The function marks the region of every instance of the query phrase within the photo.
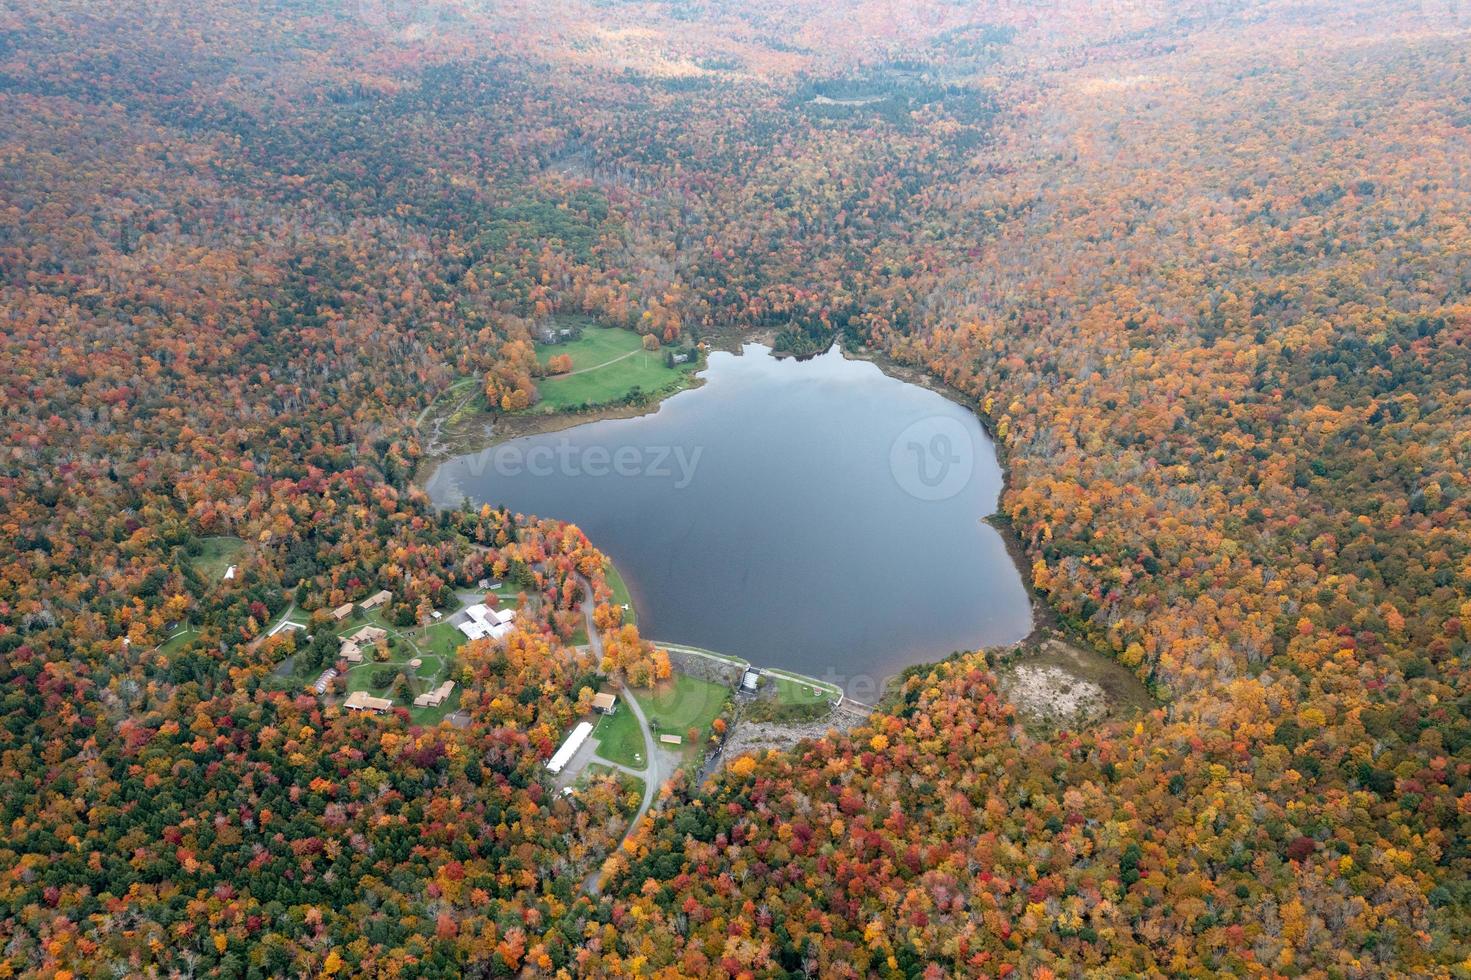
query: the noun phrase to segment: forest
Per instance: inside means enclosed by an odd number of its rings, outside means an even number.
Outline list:
[[[1471,968],[1471,16],[1461,2],[1260,0],[703,2],[212,0],[0,3],[0,824],[0,976],[643,976],[650,977],[1467,976]],[[1144,716],[1036,737],[1021,726],[983,649],[911,669],[859,728],[732,760],[704,783],[679,775],[625,840],[637,802],[609,779],[574,804],[554,791],[543,766],[601,676],[668,670],[620,613],[596,541],[553,516],[433,506],[416,481],[430,457],[424,413],[457,384],[471,385],[494,414],[534,408],[540,398],[535,326],[571,314],[684,348],[763,337],[784,353],[867,348],[960,391],[994,435],[1008,474],[1000,509],[1023,541],[1029,583],[1070,632],[1135,672],[1158,701]],[[385,620],[411,624],[488,577],[513,583],[522,614],[509,641],[459,647],[462,725],[347,712],[278,672],[308,641],[270,626],[294,614],[320,629],[336,607],[391,589]],[[600,664],[575,641],[586,598],[619,642]]]

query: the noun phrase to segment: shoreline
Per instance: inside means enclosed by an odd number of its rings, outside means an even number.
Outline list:
[[[454,443],[437,446],[417,459],[409,484],[429,495],[428,485],[443,464],[462,456],[476,454],[519,438],[566,430],[583,424],[614,419],[636,418],[657,413],[667,400],[679,394],[701,388],[705,382],[701,368],[691,372],[686,382],[665,393],[653,393],[645,403],[608,405],[584,410],[502,415],[479,411],[457,421],[435,418],[428,420],[431,426],[437,425],[441,436],[448,426],[455,426],[449,437]],[[478,438],[470,431],[478,424],[482,431]],[[443,509],[445,505],[435,503],[436,508]]]
[[[1033,628],[1017,642],[1001,647],[981,647],[976,649],[1010,650],[1054,636],[1076,642],[1063,627],[1056,613],[1030,583],[1031,557],[1002,504],[1010,481],[1009,456],[987,420],[977,409],[969,396],[920,368],[899,362],[872,347],[851,352],[836,337],[826,353],[835,349],[846,360],[870,362],[887,377],[928,390],[966,410],[977,419],[996,456],[1002,482],[994,512],[976,518],[996,531],[1027,592]],[[691,376],[689,383],[640,405],[616,405],[576,412],[495,416],[480,411],[459,423],[462,430],[478,420],[485,431],[471,446],[451,446],[419,458],[410,484],[429,495],[428,485],[443,464],[458,457],[481,452],[522,437],[556,432],[599,421],[640,417],[658,412],[668,398],[704,386],[703,368]],[[782,360],[796,356],[771,351],[775,330],[767,329],[744,337],[732,334],[721,335],[710,348],[739,356],[747,343],[767,347],[769,356]]]
[[[1032,630],[1015,643],[1000,647],[981,647],[980,650],[1010,651],[1051,638],[1059,638],[1074,643],[1081,642],[1080,638],[1072,636],[1062,623],[1057,613],[1031,583],[1031,558],[1003,503],[1010,484],[1011,475],[1009,454],[988,420],[978,409],[973,398],[920,368],[897,361],[883,353],[866,347],[859,351],[850,351],[835,339],[834,345],[845,359],[871,363],[887,376],[932,392],[964,409],[976,419],[985,433],[995,454],[1002,481],[995,511],[977,519],[997,532],[1009,557],[1016,569],[1029,598],[1032,620]],[[1101,651],[1092,651],[1109,659],[1114,659]]]
[[[974,399],[919,367],[894,360],[885,353],[866,347],[853,352],[836,339],[824,354],[836,349],[845,360],[870,362],[886,377],[930,391],[966,410],[979,422],[995,454],[1002,482],[995,510],[976,519],[992,528],[998,535],[1028,597],[1031,628],[1024,636],[1009,644],[974,647],[975,652],[988,653],[993,673],[1029,651],[1039,651],[1050,642],[1060,642],[1122,668],[1117,659],[1069,629],[1044,595],[1031,585],[1031,555],[1003,505],[1010,479],[1009,454],[987,418],[979,411]],[[689,383],[637,405],[616,405],[584,411],[498,416],[481,411],[451,424],[450,443],[419,459],[411,483],[425,493],[440,467],[452,459],[486,450],[521,437],[565,430],[587,423],[620,418],[635,418],[659,412],[666,400],[706,383],[699,372],[692,374]],[[768,356],[782,358],[771,350],[772,331],[759,331],[750,336],[724,335],[712,341],[709,349],[740,355],[744,345],[755,344],[768,348]],[[482,430],[478,435],[471,431],[477,422]],[[436,508],[451,507],[432,500]]]

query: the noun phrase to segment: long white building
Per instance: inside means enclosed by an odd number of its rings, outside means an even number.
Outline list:
[[[547,764],[548,770],[554,774],[560,773],[567,764],[581,747],[593,730],[592,723],[584,721],[578,723]]]

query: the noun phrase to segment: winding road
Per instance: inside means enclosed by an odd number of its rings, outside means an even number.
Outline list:
[[[618,848],[634,833],[642,819],[652,806],[663,779],[660,769],[660,756],[651,732],[650,724],[641,707],[626,686],[620,682],[617,689],[622,701],[638,721],[644,744],[644,757],[647,763],[647,771],[639,772],[597,756],[598,762],[637,777],[643,780],[644,792],[640,808],[630,821],[628,829],[619,841]],[[588,646],[600,664],[603,656],[603,643],[594,622],[593,586],[579,573],[577,577],[584,593],[582,605],[589,642]],[[600,891],[603,873],[600,866],[587,877],[583,889],[594,896]]]

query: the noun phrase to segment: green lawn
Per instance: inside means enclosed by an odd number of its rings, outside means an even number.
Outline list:
[[[657,725],[655,734],[674,734],[684,738],[690,728],[697,728],[701,733],[701,740],[708,735],[711,724],[720,713],[729,695],[728,689],[721,685],[701,680],[676,672],[669,680],[661,683],[652,691],[640,691],[635,693],[652,726]]]
[[[465,636],[445,620],[426,627],[423,631],[415,630],[406,633],[425,655],[438,655],[447,659],[452,658],[460,646],[467,642]]]
[[[391,669],[405,674],[409,682],[407,690],[400,689],[391,693],[396,705],[408,709],[412,723],[433,726],[458,708],[463,690],[459,683],[444,703],[435,707],[417,707],[412,704],[414,697],[436,687],[451,676],[457,662],[456,652],[464,637],[446,622],[436,623],[423,629],[413,628],[401,630],[385,623],[375,610],[368,614],[352,617],[348,625],[339,631],[340,636],[349,636],[365,625],[381,626],[404,635],[394,637],[389,661],[380,662],[367,659],[361,664],[351,665],[346,675],[348,693],[364,690],[375,696],[390,696],[390,687],[376,687],[370,682],[375,671]],[[407,662],[416,658],[422,660],[419,668],[411,669]]]
[[[411,706],[413,697],[425,690],[435,687],[439,682],[438,674],[444,665],[437,660],[426,660],[417,671],[407,665],[407,656],[399,660],[397,656],[392,660],[383,662],[365,661],[361,664],[350,665],[346,675],[348,693],[363,690],[375,696],[388,696],[392,685],[373,685],[371,676],[380,671],[392,671],[395,677],[401,672],[408,680],[408,689],[395,690],[392,695],[395,701]]]
[[[407,705],[412,723],[426,726],[433,726],[439,724],[445,717],[458,709],[464,687],[458,684],[450,696],[438,707],[413,707],[411,700]]]
[[[380,663],[367,661],[359,665],[351,665],[346,675],[348,693],[363,690],[375,696],[393,698],[396,707],[403,707],[409,711],[413,723],[433,726],[458,707],[462,691],[459,683],[444,703],[436,707],[416,707],[413,703],[414,696],[436,687],[447,678],[453,665],[453,661],[442,661],[437,657],[424,656],[422,666],[417,671],[408,667],[406,662],[413,656],[405,647],[402,652],[396,652],[394,660]],[[408,679],[408,689],[392,690],[392,685],[381,687],[372,685],[372,675],[379,670],[393,670],[395,675],[402,672]]]
[[[663,351],[646,352],[641,349],[642,336],[627,330],[592,326],[584,329],[581,339],[564,344],[537,345],[538,358],[544,363],[552,356],[567,354],[572,358],[573,372],[585,372],[541,379],[537,384],[541,399],[527,412],[546,413],[578,409],[621,402],[637,389],[650,396],[683,385],[697,365],[693,362],[667,368]]]
[[[208,582],[219,582],[230,564],[236,564],[245,547],[245,543],[241,538],[220,536],[201,539],[202,549],[199,554],[191,557],[191,563],[196,571]]]
[[[802,705],[831,702],[838,694],[834,689],[813,682],[801,681],[778,675],[768,673],[769,683],[775,683],[777,703],[789,705]]]
[[[191,639],[198,635],[198,630],[188,626],[184,626],[180,630],[160,644],[158,648],[159,652],[169,654],[180,650],[189,643]]]
[[[382,614],[385,606],[365,613],[357,609],[345,621],[332,625],[338,637],[347,637],[366,626],[375,626],[387,630],[393,640],[394,660],[400,659],[399,652],[411,649],[411,643],[426,655],[436,654],[449,659],[466,640],[463,635],[447,621],[449,614],[443,619],[424,627],[413,626],[401,627],[386,620]],[[402,659],[408,659],[411,654],[405,654]]]
[[[624,617],[624,622],[630,624],[637,624],[637,611],[625,581],[612,562],[606,562],[604,568],[605,577],[613,596],[611,601],[615,605],[627,605]]]
[[[598,755],[608,760],[639,770],[645,769],[647,760],[643,759],[644,743],[642,733],[637,720],[627,706],[621,706],[614,714],[601,716],[591,736],[599,741]]]
[[[537,359],[544,364],[552,356],[566,354],[571,357],[574,371],[594,367],[630,351],[640,349],[642,337],[630,330],[597,326],[589,321],[584,321],[580,324],[583,328],[582,337],[575,341],[556,344],[536,344]],[[569,326],[578,325],[568,321]]]

